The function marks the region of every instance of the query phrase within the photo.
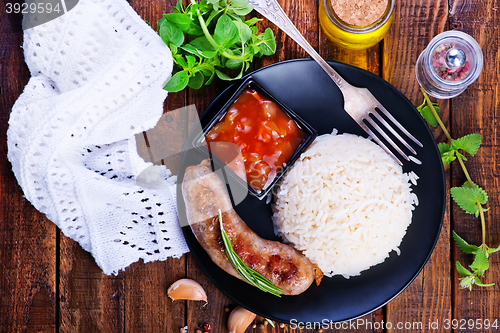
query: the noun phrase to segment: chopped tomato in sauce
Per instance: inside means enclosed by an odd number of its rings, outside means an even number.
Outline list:
[[[227,163],[230,168],[258,192],[265,188],[290,159],[306,135],[289,116],[275,103],[258,91],[252,88],[247,88],[233,104],[222,119],[206,135],[206,140],[212,148],[215,142],[226,142],[238,145],[242,155],[234,160],[234,151],[231,163]],[[216,152],[212,150],[219,159],[227,161],[224,155],[224,149],[218,149]],[[245,175],[241,172],[243,165]]]

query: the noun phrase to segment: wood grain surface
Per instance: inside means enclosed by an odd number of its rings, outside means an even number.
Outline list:
[[[0,231],[0,332],[131,333],[179,332],[185,326],[193,333],[208,322],[215,333],[227,332],[226,324],[230,312],[236,305],[210,282],[189,253],[178,259],[149,263],[137,262],[115,276],[104,275],[91,256],[74,241],[64,236],[59,229],[24,198],[7,159],[6,133],[11,109],[31,75],[23,60],[21,19],[20,15],[6,13],[6,0],[0,0]],[[466,162],[471,177],[489,193],[486,243],[492,247],[500,243],[499,207],[500,173],[498,149],[500,103],[499,86],[500,69],[499,2],[495,0],[475,1],[453,0],[421,1],[423,0],[396,1],[394,22],[388,35],[381,43],[365,51],[347,51],[332,45],[322,31],[318,21],[318,0],[279,1],[297,27],[324,58],[354,65],[375,73],[394,85],[415,105],[421,104],[422,98],[414,73],[415,60],[436,34],[451,29],[459,29],[472,35],[481,46],[484,56],[484,68],[477,81],[459,96],[451,100],[438,100],[443,121],[454,138],[476,132],[483,135],[483,144],[477,155]],[[455,260],[469,265],[473,258],[458,251],[451,237],[451,229],[473,244],[481,244],[480,220],[463,212],[448,195],[443,227],[434,252],[417,278],[397,297],[381,308],[361,318],[366,325],[356,327],[345,325],[343,329],[324,329],[323,332],[450,332],[445,327],[446,321],[458,320],[455,332],[488,332],[500,330],[498,326],[490,329],[478,328],[477,323],[487,321],[500,323],[500,258],[493,254],[483,282],[497,284],[488,288],[474,287],[472,291],[460,290]],[[200,113],[231,83],[217,81],[210,86],[197,91],[189,89],[169,95],[163,106],[166,113],[188,106]],[[255,60],[251,68],[256,69],[279,61],[308,57],[300,47],[268,21],[264,20],[258,24],[260,29],[272,28],[276,36],[277,50],[275,55]],[[183,276],[199,281],[208,294],[209,304],[192,301],[172,301],[167,296],[167,287]],[[156,22],[175,5],[175,0],[129,0],[130,5],[156,30]],[[277,323],[274,329],[259,316],[246,332],[318,332],[316,329],[296,329]],[[156,128],[144,134],[145,140],[139,140],[138,148],[147,160],[149,142],[168,130],[168,123],[160,123]],[[459,164],[445,167],[447,187],[461,185],[465,179]],[[177,159],[155,161],[166,164],[175,172]],[[439,142],[446,140],[441,130],[433,129],[434,138]],[[187,137],[178,137],[170,144],[182,146]],[[459,325],[474,320],[474,328]],[[183,126],[189,127],[193,120],[188,118]]]

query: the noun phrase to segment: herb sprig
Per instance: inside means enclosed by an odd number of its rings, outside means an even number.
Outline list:
[[[266,292],[268,292],[276,296],[281,297],[282,290],[274,285],[267,279],[259,273],[244,264],[244,263],[234,250],[231,243],[228,235],[224,229],[223,225],[222,218],[221,210],[218,210],[218,215],[223,243],[224,243],[225,251],[229,261],[238,273],[248,282],[258,288]]]
[[[240,79],[245,71],[249,69],[251,63],[255,57],[274,54],[276,50],[276,43],[274,35],[271,29],[267,28],[265,32],[257,35],[258,31],[256,24],[261,19],[253,18],[245,21],[245,15],[249,14],[253,9],[247,0],[190,0],[186,8],[180,0],[173,9],[173,13],[165,14],[158,22],[158,30],[161,38],[169,47],[172,53],[174,64],[173,75],[163,89],[172,92],[176,92],[182,90],[187,86],[197,90],[204,84],[208,86],[216,76],[223,80],[233,80]],[[240,71],[233,77],[229,76],[229,71]]]
[[[467,180],[461,187],[451,187],[450,192],[451,196],[456,203],[467,213],[480,217],[482,234],[482,244],[479,246],[469,244],[454,231],[451,231],[456,244],[463,252],[474,256],[473,262],[466,268],[458,260],[456,263],[457,272],[462,276],[459,280],[461,288],[471,290],[474,284],[481,287],[486,287],[493,286],[495,283],[487,284],[482,283],[481,278],[489,268],[489,263],[488,259],[490,254],[500,251],[500,245],[496,248],[491,248],[486,245],[486,224],[484,212],[490,210],[483,207],[488,201],[488,196],[486,191],[473,182],[468,172],[464,163],[467,159],[460,151],[465,152],[472,156],[476,154],[480,146],[482,138],[479,133],[469,134],[457,139],[452,138],[441,120],[439,116],[439,109],[436,103],[432,103],[425,91],[421,88],[424,98],[424,102],[417,109],[430,126],[436,127],[439,124],[447,138],[447,142],[438,143],[438,147],[442,159],[443,165],[449,164],[457,159],[461,167]]]

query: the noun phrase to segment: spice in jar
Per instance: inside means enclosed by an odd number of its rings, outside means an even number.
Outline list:
[[[461,57],[465,57],[462,51],[455,49],[455,46],[451,44],[442,44],[436,48],[432,57],[432,64],[433,68],[438,76],[445,80],[450,81],[457,81],[466,78],[470,70],[470,63],[465,60],[461,62],[457,61],[458,66],[454,66],[447,61],[450,57],[450,52],[454,52]],[[456,55],[452,54],[453,58],[456,59]]]
[[[373,46],[382,40],[388,32],[393,20],[394,0],[320,0],[318,17],[321,26],[326,36],[334,43],[343,48],[354,50],[363,50]]]
[[[340,19],[349,24],[355,26],[366,26],[372,24],[380,18],[384,13],[388,5],[388,0],[331,0],[333,10],[337,14]]]
[[[417,81],[424,91],[430,96],[440,99],[446,99],[455,97],[462,93],[471,83],[475,81],[481,72],[483,64],[483,55],[479,44],[469,35],[463,32],[453,30],[441,33],[434,37],[429,44],[418,57],[415,67],[415,73]]]

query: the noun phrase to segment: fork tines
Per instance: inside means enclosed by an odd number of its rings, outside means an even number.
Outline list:
[[[401,165],[402,163],[392,152],[366,124],[365,121],[373,127],[403,158],[410,162],[410,158],[402,150],[387,134],[374,119],[369,116],[371,113],[383,126],[389,130],[391,134],[401,142],[412,154],[416,155],[417,153],[399,133],[395,131],[393,127],[380,115],[377,109],[385,115],[398,129],[419,146],[422,147],[424,146],[396,120],[383,106],[379,104],[375,107],[377,108],[370,111],[367,117],[364,117],[360,125],[381,147]]]

